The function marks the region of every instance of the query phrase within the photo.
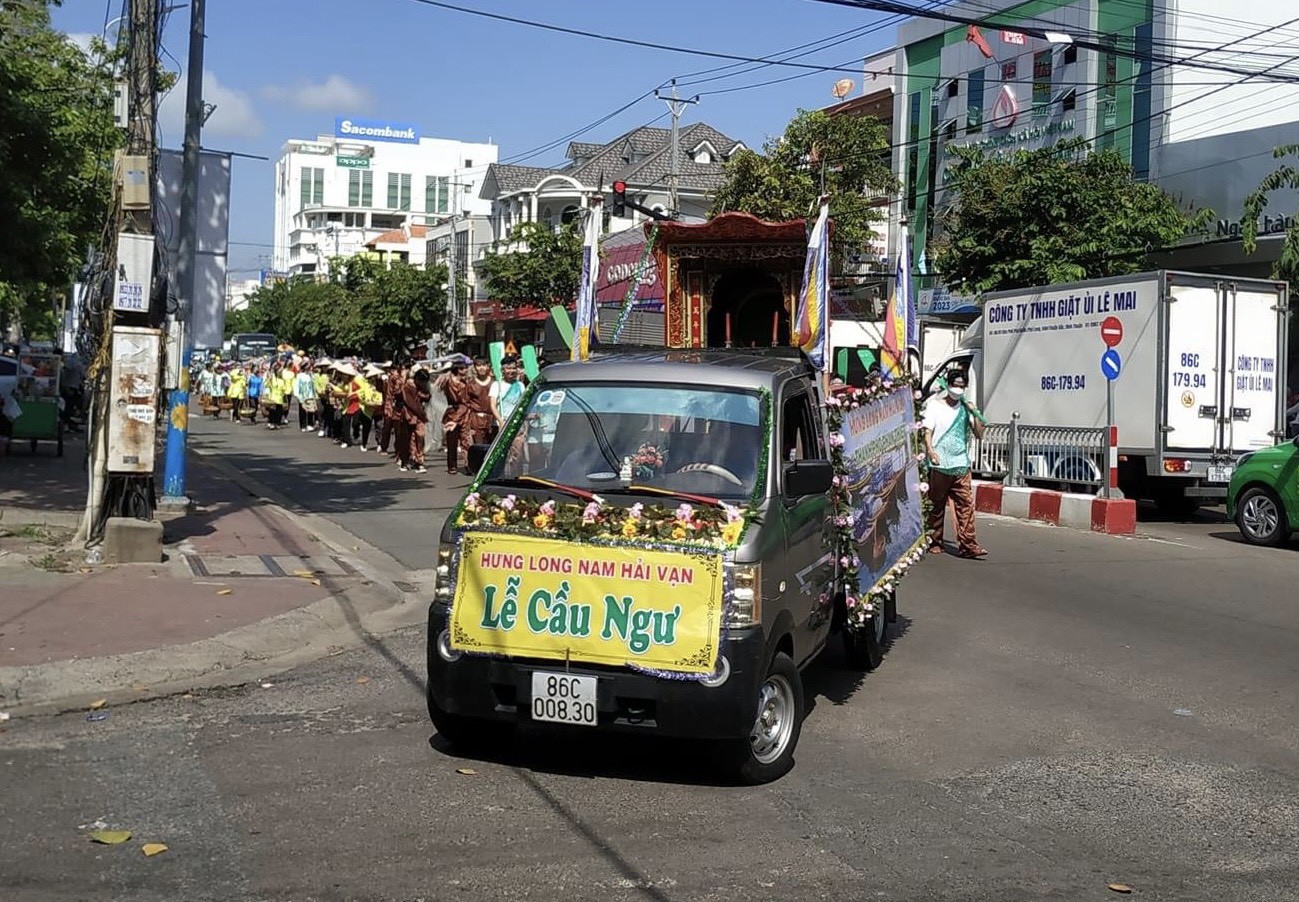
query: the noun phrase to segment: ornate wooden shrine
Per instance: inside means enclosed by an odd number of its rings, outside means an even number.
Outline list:
[[[771,223],[746,213],[729,212],[699,224],[659,222],[653,250],[665,291],[665,340],[668,347],[747,347],[789,343],[791,312],[796,309],[807,245],[805,219]],[[646,223],[646,234],[651,232],[653,223]]]

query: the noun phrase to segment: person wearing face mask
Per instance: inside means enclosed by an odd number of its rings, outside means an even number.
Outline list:
[[[958,373],[949,377],[945,391],[935,394],[926,402],[922,413],[926,454],[930,463],[929,480],[930,513],[928,527],[932,553],[940,554],[944,552],[943,537],[947,505],[950,500],[954,511],[958,556],[965,558],[981,558],[988,553],[976,542],[975,515],[969,448],[971,433],[975,439],[983,437],[985,425],[982,416],[965,396],[967,384],[965,374]]]

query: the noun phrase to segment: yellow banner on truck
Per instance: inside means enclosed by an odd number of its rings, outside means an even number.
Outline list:
[[[653,550],[634,546],[587,545],[540,538],[471,531],[463,536],[450,633],[452,647],[462,651],[622,666],[630,664],[670,672],[707,674],[715,671],[720,641],[723,600],[723,569],[721,553]]]

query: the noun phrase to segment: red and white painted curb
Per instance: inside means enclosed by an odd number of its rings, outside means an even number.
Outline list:
[[[982,513],[993,514],[1116,535],[1131,535],[1136,533],[1136,501],[1129,499],[1109,500],[1086,494],[1069,493],[1026,487],[1010,487],[994,482],[977,481],[973,482],[976,510]]]

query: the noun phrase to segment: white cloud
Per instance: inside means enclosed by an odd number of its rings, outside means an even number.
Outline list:
[[[364,112],[373,102],[373,96],[368,89],[354,83],[343,76],[332,74],[320,83],[302,82],[292,88],[275,85],[268,86],[261,92],[266,99],[291,105],[305,111],[337,113]]]
[[[82,50],[83,54],[91,56],[91,43],[98,35],[92,33],[70,32],[65,35],[67,40]]]
[[[204,136],[255,138],[264,131],[263,125],[248,94],[223,84],[211,70],[204,70],[203,94],[205,103],[213,104],[217,107],[203,127]],[[161,144],[166,147],[180,147],[183,139],[186,90],[186,80],[183,76],[161,102],[158,117]]]

